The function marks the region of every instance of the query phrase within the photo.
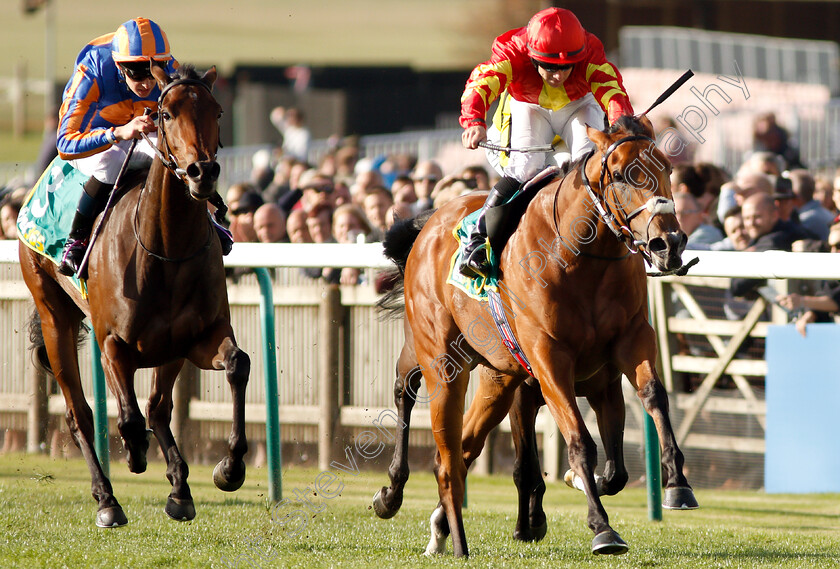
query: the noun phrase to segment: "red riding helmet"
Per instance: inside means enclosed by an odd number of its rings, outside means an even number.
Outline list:
[[[549,8],[536,13],[530,20],[527,27],[527,44],[530,57],[541,62],[564,65],[574,63],[581,60],[584,54],[586,33],[575,15],[568,10],[559,8]]]

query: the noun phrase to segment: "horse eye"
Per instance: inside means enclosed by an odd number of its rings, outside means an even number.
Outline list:
[[[613,174],[613,179],[617,182],[623,182],[624,180],[622,175],[617,169]]]
[[[169,121],[172,117],[171,116],[168,112],[164,111],[161,111],[160,114],[161,118],[165,121]]]

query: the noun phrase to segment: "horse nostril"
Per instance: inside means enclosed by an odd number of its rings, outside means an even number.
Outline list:
[[[202,172],[202,168],[198,162],[194,162],[189,165],[186,169],[186,174],[190,179],[195,180],[200,179]]]
[[[648,244],[648,248],[651,253],[661,253],[667,249],[667,245],[665,240],[660,237],[655,238],[650,240]]]
[[[220,172],[220,166],[218,162],[214,161],[210,163],[210,173],[211,179],[215,180],[219,178]]]

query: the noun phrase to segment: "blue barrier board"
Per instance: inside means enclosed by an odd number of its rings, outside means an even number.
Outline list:
[[[767,407],[765,469],[765,490],[769,493],[813,493],[840,492],[840,413],[840,326],[833,324],[808,325],[806,338],[801,337],[793,325],[769,327],[766,346],[767,375],[766,380],[766,403]]]

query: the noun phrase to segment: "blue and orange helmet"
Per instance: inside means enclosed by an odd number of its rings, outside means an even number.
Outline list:
[[[169,43],[166,35],[157,23],[145,18],[134,18],[121,25],[114,35],[111,43],[112,57],[118,63],[127,63],[153,60],[161,62],[171,60]]]

